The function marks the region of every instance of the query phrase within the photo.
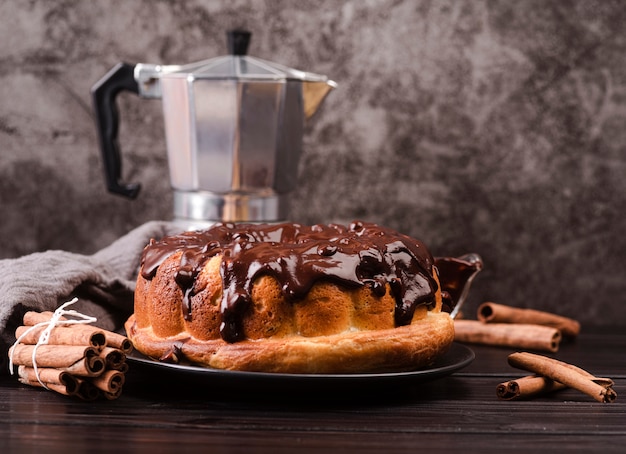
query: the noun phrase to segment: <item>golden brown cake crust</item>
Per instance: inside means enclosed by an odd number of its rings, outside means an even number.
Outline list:
[[[190,362],[220,369],[288,373],[315,373],[319,374],[395,372],[420,369],[428,366],[449,349],[454,337],[453,322],[448,313],[429,313],[426,317],[406,326],[381,330],[348,332],[325,336],[310,337],[296,336],[242,341],[230,344],[220,339],[200,341],[184,333],[168,338],[161,338],[154,335],[150,327],[138,328],[134,315],[126,322],[126,329],[136,348],[149,357],[158,358],[173,354]]]
[[[237,252],[237,247],[245,251],[258,243],[231,246],[224,240],[215,247],[217,254],[207,254],[203,242],[216,243],[212,238],[199,240],[197,236],[169,239],[152,249],[153,257],[143,260],[135,292],[135,312],[125,325],[129,337],[141,353],[158,360],[193,363],[222,369],[290,373],[357,373],[412,370],[428,366],[448,349],[454,338],[453,322],[447,313],[441,312],[442,297],[437,274],[430,255],[421,243],[374,225],[356,226],[357,233],[363,231],[374,236],[381,263],[395,253],[401,262],[399,270],[390,266],[391,276],[382,274],[383,265],[372,263],[376,252],[371,244],[360,245],[356,233],[335,228],[311,230],[312,239],[294,234],[285,250],[275,250],[282,245],[277,243],[248,258],[246,271],[249,285],[235,288],[227,272],[246,262]],[[303,268],[335,267],[334,272],[343,279],[328,279],[322,272],[306,286],[302,279],[315,273],[298,273],[295,264]],[[307,289],[305,294],[290,298],[286,288],[295,283]],[[229,339],[223,332],[229,321],[238,337]],[[218,232],[225,240],[233,228],[227,226]],[[267,266],[264,272],[253,274],[248,270]],[[278,263],[291,272],[275,272]],[[230,300],[239,305],[237,312],[228,306]],[[364,282],[354,286],[355,275]],[[409,245],[404,249],[398,246],[400,240]],[[401,299],[409,293],[415,300]],[[273,235],[277,227],[269,227],[268,231]],[[343,233],[352,243],[342,241]],[[342,256],[348,265],[337,261]],[[300,246],[303,253],[293,253]],[[225,297],[229,292],[238,298]]]

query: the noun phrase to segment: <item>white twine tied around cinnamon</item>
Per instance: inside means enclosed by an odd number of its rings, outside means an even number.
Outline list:
[[[33,349],[32,356],[33,369],[38,381],[45,389],[50,389],[40,378],[39,371],[37,366],[36,357],[37,350],[39,346],[48,344],[51,332],[57,326],[62,326],[80,324],[89,324],[98,321],[95,317],[88,316],[74,310],[66,310],[65,308],[77,302],[78,298],[73,299],[61,305],[53,314],[49,321],[38,323],[31,327],[19,336],[13,346],[17,346],[21,341],[25,337],[32,331],[47,325],[40,335],[36,344]],[[14,372],[13,351],[15,350],[13,347],[9,360],[9,371],[12,376]],[[77,317],[77,319],[61,319],[66,315]]]

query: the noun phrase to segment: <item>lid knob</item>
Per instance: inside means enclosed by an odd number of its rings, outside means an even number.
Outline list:
[[[228,51],[232,55],[246,55],[248,47],[250,41],[251,33],[245,30],[231,30],[227,32]]]

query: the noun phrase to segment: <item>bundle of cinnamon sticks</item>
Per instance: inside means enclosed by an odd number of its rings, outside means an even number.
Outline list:
[[[580,329],[579,322],[570,318],[547,312],[531,309],[516,308],[491,302],[487,302],[478,307],[477,320],[455,320],[455,340],[461,342],[476,343],[551,352],[557,352],[562,339],[573,339],[578,336]]]
[[[48,332],[47,343],[41,344],[41,336],[53,316],[52,312],[41,312],[26,312],[23,318],[23,326],[18,327],[15,334],[19,341],[8,351],[13,365],[17,367],[17,373],[20,382],[28,385],[47,388],[64,395],[73,396],[86,400],[94,400],[100,397],[115,399],[120,396],[128,367],[125,356],[132,351],[132,343],[124,336],[86,324],[71,324],[54,326]],[[65,316],[58,319],[65,321]]]

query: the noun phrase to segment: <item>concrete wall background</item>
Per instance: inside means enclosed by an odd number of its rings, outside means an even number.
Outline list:
[[[243,26],[254,32],[249,54],[293,67],[329,75],[340,84],[307,129],[298,191],[293,195],[292,221],[311,223],[362,219],[382,223],[424,240],[435,255],[458,255],[471,251],[481,253],[487,266],[476,282],[467,311],[486,300],[553,311],[580,318],[585,324],[626,325],[626,238],[626,2],[618,0],[524,1],[473,0],[169,1],[131,0],[97,1],[0,0],[0,186],[0,257],[15,257],[36,251],[55,248],[92,253],[139,224],[152,219],[169,219],[172,213],[160,103],[123,95],[120,100],[125,180],[142,182],[143,192],[132,202],[106,192],[91,108],[90,87],[118,61],[173,64],[197,61],[226,53],[225,30]]]

